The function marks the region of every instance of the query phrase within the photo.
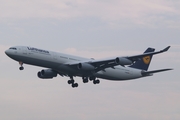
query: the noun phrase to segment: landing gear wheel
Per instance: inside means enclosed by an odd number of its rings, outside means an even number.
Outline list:
[[[98,80],[93,80],[94,85],[95,84],[99,84],[100,82],[100,80],[96,79]]]
[[[96,77],[94,76],[90,76],[92,77],[89,77],[90,82],[91,81],[96,79]]]
[[[73,78],[72,80],[70,80],[73,85],[74,81]]]
[[[88,79],[84,79],[83,82],[84,83],[88,83]]]
[[[78,87],[78,83],[75,83],[73,84],[72,85],[73,88]]]
[[[89,79],[88,81],[88,77],[82,77],[83,83],[88,83]]]
[[[96,84],[96,80],[93,80],[93,83]]]
[[[97,79],[96,82],[98,85],[100,82],[100,80]]]
[[[68,84],[71,84],[72,83],[71,80],[68,80]]]
[[[75,83],[75,87],[78,87],[78,83]]]
[[[73,89],[75,86],[73,83],[72,85]]]
[[[19,67],[19,70],[24,70],[24,67]]]
[[[67,81],[68,84],[72,84],[71,85],[73,88],[78,87],[78,83],[75,83],[74,78],[73,80],[73,76],[70,76],[70,80]]]
[[[67,80],[68,84],[73,84],[74,82],[74,80],[68,80],[68,82]]]
[[[19,70],[24,70],[23,64],[24,63],[20,61],[19,64],[20,65]]]

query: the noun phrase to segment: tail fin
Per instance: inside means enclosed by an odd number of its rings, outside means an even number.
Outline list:
[[[154,55],[148,55],[150,56],[146,56],[132,64],[132,65],[128,67],[130,67],[138,69],[145,70],[147,71],[149,66],[152,59],[152,56]],[[143,53],[153,52],[156,50],[153,48],[149,48]]]

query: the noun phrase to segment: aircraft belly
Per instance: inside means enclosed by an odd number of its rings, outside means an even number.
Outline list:
[[[65,74],[71,75],[74,76],[80,76],[78,75],[82,76],[82,74],[80,74],[80,71],[71,67],[70,67],[66,65],[59,65],[58,67],[58,71],[60,71],[64,73]]]
[[[96,74],[97,77],[105,79],[115,80],[119,81],[117,80],[126,80],[138,78],[142,76],[140,71],[138,71],[140,70],[136,71],[129,69],[124,68],[118,69],[109,68],[105,69],[105,71],[101,71]]]

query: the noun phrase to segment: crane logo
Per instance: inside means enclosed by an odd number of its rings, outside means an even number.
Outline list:
[[[150,56],[145,56],[144,58],[143,56],[143,61],[145,64],[149,64],[151,59]]]

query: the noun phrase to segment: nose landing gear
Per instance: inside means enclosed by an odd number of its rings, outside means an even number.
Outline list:
[[[19,70],[24,70],[23,64],[24,63],[20,61],[19,63],[20,65]]]

